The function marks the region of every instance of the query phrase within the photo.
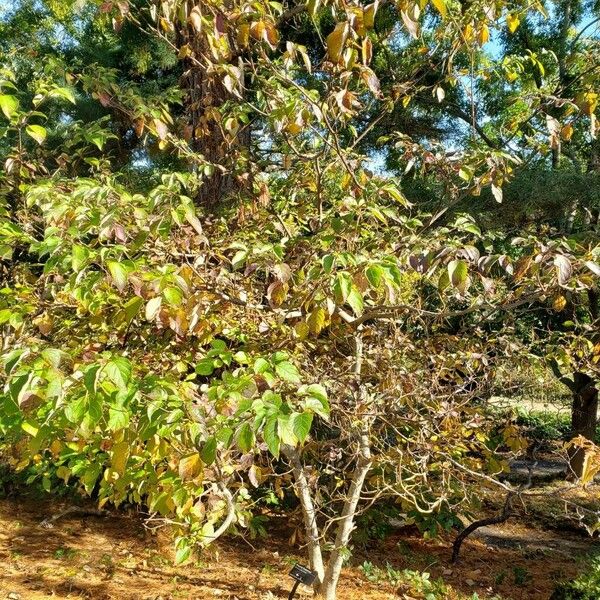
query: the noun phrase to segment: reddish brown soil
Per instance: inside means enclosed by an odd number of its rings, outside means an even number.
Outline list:
[[[0,500],[0,599],[35,600],[49,598],[91,598],[97,600],[150,600],[222,598],[232,600],[271,600],[287,597],[291,582],[287,575],[291,564],[297,560],[304,562],[301,549],[290,547],[285,531],[275,539],[246,541],[238,538],[221,542],[194,562],[177,568],[172,565],[172,548],[167,537],[150,534],[136,515],[117,514],[109,518],[70,516],[57,521],[53,529],[42,529],[38,523],[61,508],[55,504],[23,498]],[[356,550],[353,561],[357,565],[366,560],[383,568],[389,563],[398,569],[408,568],[431,573],[432,578],[443,577],[449,588],[447,599],[471,598],[475,591],[481,599],[499,595],[508,599],[548,600],[557,579],[573,578],[581,567],[574,552],[563,553],[553,550],[524,550],[517,548],[488,548],[479,540],[469,540],[464,544],[462,561],[456,567],[449,565],[451,539],[424,542],[415,532],[401,531],[369,550]],[[339,600],[362,599],[371,600],[421,598],[405,588],[395,589],[387,581],[369,583],[357,567],[345,569],[340,586]],[[501,529],[529,538],[536,535],[536,530],[508,524]],[[308,598],[313,594],[305,588],[297,597]],[[580,537],[584,549],[587,541]]]

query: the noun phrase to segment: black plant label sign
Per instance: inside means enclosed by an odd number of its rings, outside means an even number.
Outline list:
[[[303,584],[308,586],[312,585],[316,578],[316,572],[312,571],[306,567],[299,564],[294,565],[289,574],[290,577]]]

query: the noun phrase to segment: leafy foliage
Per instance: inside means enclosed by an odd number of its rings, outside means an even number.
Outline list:
[[[506,459],[527,446],[510,422],[499,429],[482,408],[498,366],[520,352],[526,341],[513,322],[525,323],[532,308],[553,316],[572,306],[574,327],[554,328],[543,342],[565,341],[558,365],[596,375],[600,347],[589,334],[597,315],[582,301],[597,285],[600,257],[596,238],[525,227],[516,234],[481,225],[461,201],[488,191],[498,203],[521,158],[503,140],[517,130],[519,151],[548,150],[525,129],[539,117],[549,123],[552,149],[585,122],[593,134],[596,107],[589,77],[581,76],[581,101],[563,99],[574,112],[557,116],[541,100],[555,82],[520,101],[514,122],[492,120],[479,141],[462,135],[460,152],[451,151],[428,129],[412,136],[390,124],[401,114],[417,126],[423,106],[435,105],[429,114],[465,120],[467,76],[483,88],[514,85],[530,91],[530,71],[546,69],[538,55],[490,57],[482,51],[493,30],[517,31],[540,5],[498,2],[493,10],[478,1],[465,8],[439,0],[385,4],[234,2],[211,1],[195,6],[187,2],[110,2],[88,7],[21,3],[3,26],[12,36],[0,76],[1,142],[5,171],[0,182],[1,325],[3,332],[0,432],[5,459],[17,471],[29,470],[50,491],[70,484],[104,504],[130,502],[146,507],[150,522],[174,525],[177,562],[188,560],[195,545],[206,545],[227,531],[262,533],[265,528],[255,510],[265,492],[282,501],[294,488],[304,514],[304,533],[323,594],[332,600],[361,500],[395,499],[404,517],[432,534],[454,523],[454,513],[476,499],[480,476],[489,482],[506,469]],[[410,203],[403,185],[411,176],[440,194],[435,210]],[[402,166],[403,177],[372,171],[373,136],[386,126],[377,143]],[[69,38],[53,49],[48,42],[64,22]],[[27,16],[34,8],[48,18],[35,26]],[[296,27],[310,30],[311,45],[301,44]],[[32,34],[23,40],[16,26],[25,19]],[[434,593],[431,582],[415,580],[423,593]],[[133,56],[122,56],[129,39]],[[332,548],[325,565],[322,547]]]

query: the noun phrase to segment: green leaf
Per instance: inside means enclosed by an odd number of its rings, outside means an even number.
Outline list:
[[[301,413],[293,413],[293,421],[292,428],[295,435],[298,439],[300,443],[304,443],[310,431],[311,426],[313,418],[313,414],[309,412],[305,412]]]
[[[131,378],[132,368],[130,361],[124,357],[115,357],[105,365],[104,372],[110,381],[111,381],[122,391],[126,390]]]
[[[80,272],[87,262],[89,255],[89,250],[85,246],[79,245],[73,245],[72,250],[72,267],[75,272]]]
[[[26,133],[35,140],[38,144],[42,144],[46,138],[47,134],[47,130],[42,126],[33,124],[26,127]]]
[[[245,262],[249,253],[245,250],[239,250],[232,259],[232,266],[234,270],[240,268]]]
[[[79,424],[83,419],[86,413],[88,407],[87,398],[83,396],[74,400],[67,405],[65,409],[65,415],[67,419],[71,422],[75,424]]]
[[[29,372],[11,379],[8,386],[11,398],[13,399],[16,404],[20,403],[21,394],[25,391],[27,385],[33,377],[33,373]]]
[[[262,358],[258,358],[255,362],[253,366],[254,373],[256,374],[260,374],[270,369],[270,364],[266,359]]]
[[[89,394],[95,394],[97,390],[97,384],[98,376],[100,369],[100,365],[92,365],[86,369],[83,379],[85,387]]]
[[[10,375],[13,370],[18,364],[26,355],[25,349],[15,349],[7,354],[4,358],[4,365],[6,374]]]
[[[143,303],[143,299],[138,296],[134,296],[124,305],[123,309],[125,317],[127,323],[130,323],[137,315]]]
[[[468,267],[467,263],[461,260],[453,260],[448,265],[448,273],[450,281],[454,287],[463,293],[467,290],[469,286]]]
[[[183,293],[181,289],[177,287],[171,286],[166,288],[163,292],[163,296],[168,303],[173,306],[178,306],[182,303],[183,297]]]
[[[71,88],[63,87],[55,88],[51,93],[52,96],[58,96],[63,98],[74,104],[76,103],[75,97],[73,92]]]
[[[46,361],[49,364],[55,368],[59,367],[63,359],[68,357],[67,353],[59,349],[53,348],[47,348],[42,351],[41,355]]]
[[[109,410],[109,416],[107,425],[110,431],[116,431],[120,429],[125,429],[129,424],[130,418],[129,413],[126,408],[122,407],[110,407]]]
[[[275,370],[278,376],[288,382],[295,384],[299,384],[301,381],[298,370],[295,365],[294,365],[288,361],[283,361],[275,365]]]
[[[190,557],[191,553],[191,547],[187,542],[184,544],[180,543],[176,551],[175,560],[175,565],[179,565],[186,561]]]
[[[281,441],[276,431],[277,421],[278,423],[277,416],[271,416],[267,421],[263,430],[263,437],[266,444],[269,450],[273,456],[277,459],[279,458],[280,447]]]
[[[224,427],[216,432],[216,437],[217,441],[222,443],[226,447],[228,447],[230,443],[234,433],[232,429],[228,427]]]
[[[366,276],[369,283],[374,289],[379,289],[382,281],[385,275],[384,269],[380,266],[375,264],[369,266],[366,270]]]
[[[286,361],[289,359],[289,355],[287,352],[279,351],[274,353],[271,357],[271,361],[275,364]]]
[[[302,393],[306,395],[307,397],[304,403],[305,410],[306,409],[316,413],[324,419],[328,421],[330,413],[330,408],[326,391],[324,387],[319,384],[312,384],[304,389]]]
[[[203,447],[201,451],[200,456],[202,460],[206,465],[210,465],[214,462],[216,457],[217,441],[215,437],[210,437],[206,442]]]
[[[214,362],[212,358],[204,358],[199,361],[196,366],[195,371],[198,375],[205,376],[209,376],[213,373],[214,369]]]
[[[323,256],[322,261],[323,268],[326,274],[328,274],[332,272],[333,266],[335,262],[335,256],[331,254],[326,254],[328,255]]]
[[[282,443],[292,446],[296,445],[298,441],[293,429],[293,414],[279,414],[277,418],[277,428],[278,434]]]
[[[17,111],[19,104],[18,100],[14,95],[0,94],[0,108],[8,120]]]
[[[125,288],[127,284],[127,277],[128,275],[127,270],[123,264],[119,262],[115,261],[108,261],[107,264],[111,277],[118,289],[122,292]]]
[[[337,274],[334,282],[333,289],[336,301],[339,305],[345,303],[347,299],[350,294],[352,287],[352,279],[348,272],[341,272]]]
[[[387,184],[380,188],[389,195],[397,202],[403,206],[408,207],[410,204],[406,198],[395,185],[391,184]]]
[[[326,390],[323,385],[317,384],[311,384],[303,390],[305,394],[316,398],[323,403],[328,403],[328,395]]]
[[[362,295],[359,289],[353,284],[350,294],[348,295],[347,302],[352,308],[356,316],[360,316],[362,314],[364,307],[364,303]]]
[[[243,423],[239,429],[236,438],[236,442],[241,452],[246,453],[250,451],[254,443],[254,434],[249,423]]]

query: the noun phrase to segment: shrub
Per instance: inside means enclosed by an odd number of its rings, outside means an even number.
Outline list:
[[[555,590],[552,595],[550,600],[597,600],[600,596],[600,556],[597,556],[589,562],[587,567],[581,575],[573,581],[561,583]]]

